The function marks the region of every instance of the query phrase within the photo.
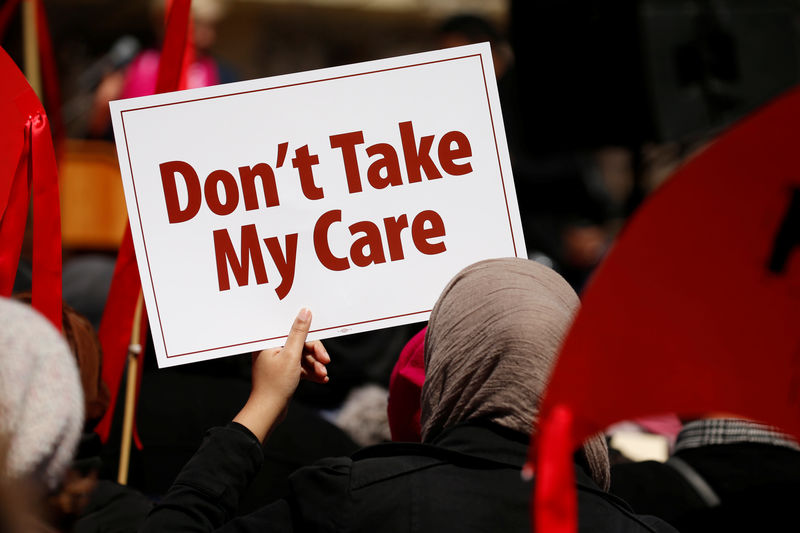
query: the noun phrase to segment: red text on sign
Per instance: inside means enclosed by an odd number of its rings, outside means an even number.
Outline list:
[[[253,166],[242,166],[238,168],[239,184],[230,172],[223,170],[215,170],[208,175],[202,187],[197,172],[189,163],[175,160],[163,163],[159,166],[169,222],[174,224],[190,220],[199,212],[204,197],[209,208],[213,213],[223,216],[231,213],[238,207],[241,192],[246,210],[254,210],[260,208],[260,203],[257,185],[259,182],[265,207],[273,207],[279,205],[279,201],[274,172],[270,166],[265,163],[259,163]],[[188,192],[186,205],[181,207],[177,185],[179,175]],[[225,193],[220,197],[220,185]]]
[[[329,232],[332,225],[341,222],[342,210],[332,210],[323,214],[318,220],[314,229],[314,245],[317,256],[321,264],[330,270],[339,271],[350,269],[350,261],[359,268],[387,262],[383,241],[385,235],[391,262],[401,260],[405,257],[400,233],[409,226],[407,215],[403,214],[398,217],[388,217],[383,219],[383,233],[378,225],[370,221],[358,221],[348,226],[349,233],[356,238],[349,249],[349,258],[335,255],[330,248]],[[418,251],[427,255],[434,255],[446,251],[446,246],[443,241],[433,243],[429,240],[445,237],[444,224],[439,214],[431,210],[426,210],[419,213],[412,221],[410,230],[413,242]]]
[[[408,183],[421,183],[423,172],[428,180],[440,179],[442,175],[431,154],[435,136],[431,135],[422,136],[417,144],[412,121],[398,123],[401,141],[403,157]],[[373,159],[367,170],[367,181],[375,190],[403,184],[399,158],[396,150],[391,144],[378,143],[366,147],[366,155]],[[466,174],[472,172],[472,163],[458,161],[471,156],[472,150],[467,136],[460,131],[451,131],[444,134],[439,141],[436,152],[443,171],[454,176]],[[363,131],[355,131],[330,136],[330,146],[334,149],[340,149],[344,166],[349,194],[361,192],[363,188],[356,147],[365,143]]]

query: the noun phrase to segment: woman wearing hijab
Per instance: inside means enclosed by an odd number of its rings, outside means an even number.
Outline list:
[[[260,444],[279,419],[301,376],[320,382],[328,381],[324,365],[330,360],[320,343],[304,343],[312,319],[308,310],[300,311],[284,348],[261,351],[254,359],[253,390],[244,408],[227,427],[212,430],[159,506],[151,514],[143,531],[411,531],[531,531],[529,508],[533,483],[520,477],[541,396],[559,344],[579,303],[576,294],[557,273],[539,264],[520,259],[485,260],[465,268],[447,285],[431,313],[425,344],[426,380],[423,388],[421,421],[423,444],[389,443],[363,449],[351,457],[330,459],[296,472],[290,480],[291,489],[286,498],[245,517],[232,520],[238,499],[263,462]],[[586,444],[580,456],[589,473],[576,464],[576,476],[579,490],[579,522],[581,531],[674,531],[656,518],[635,516],[624,503],[603,491],[608,485],[608,458],[604,440],[599,436]]]

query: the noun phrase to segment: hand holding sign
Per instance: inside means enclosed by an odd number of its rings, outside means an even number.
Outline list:
[[[262,443],[271,429],[282,417],[301,377],[319,383],[324,383],[328,381],[325,365],[330,362],[330,358],[320,341],[306,342],[311,323],[311,312],[304,308],[299,312],[292,325],[284,347],[267,349],[253,355],[252,382],[252,390],[248,401],[233,421],[248,427]]]

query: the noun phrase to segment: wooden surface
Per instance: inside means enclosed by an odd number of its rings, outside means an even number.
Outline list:
[[[59,167],[59,182],[61,202],[62,244],[65,249],[117,249],[121,241],[127,219],[126,207],[115,149],[111,142],[101,141],[67,140],[65,144]]]

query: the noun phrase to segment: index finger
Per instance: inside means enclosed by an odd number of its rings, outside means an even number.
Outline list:
[[[292,325],[285,344],[284,349],[288,351],[295,358],[299,361],[301,357],[308,332],[309,332],[311,321],[311,314],[310,310],[306,308],[302,308],[299,312]]]

